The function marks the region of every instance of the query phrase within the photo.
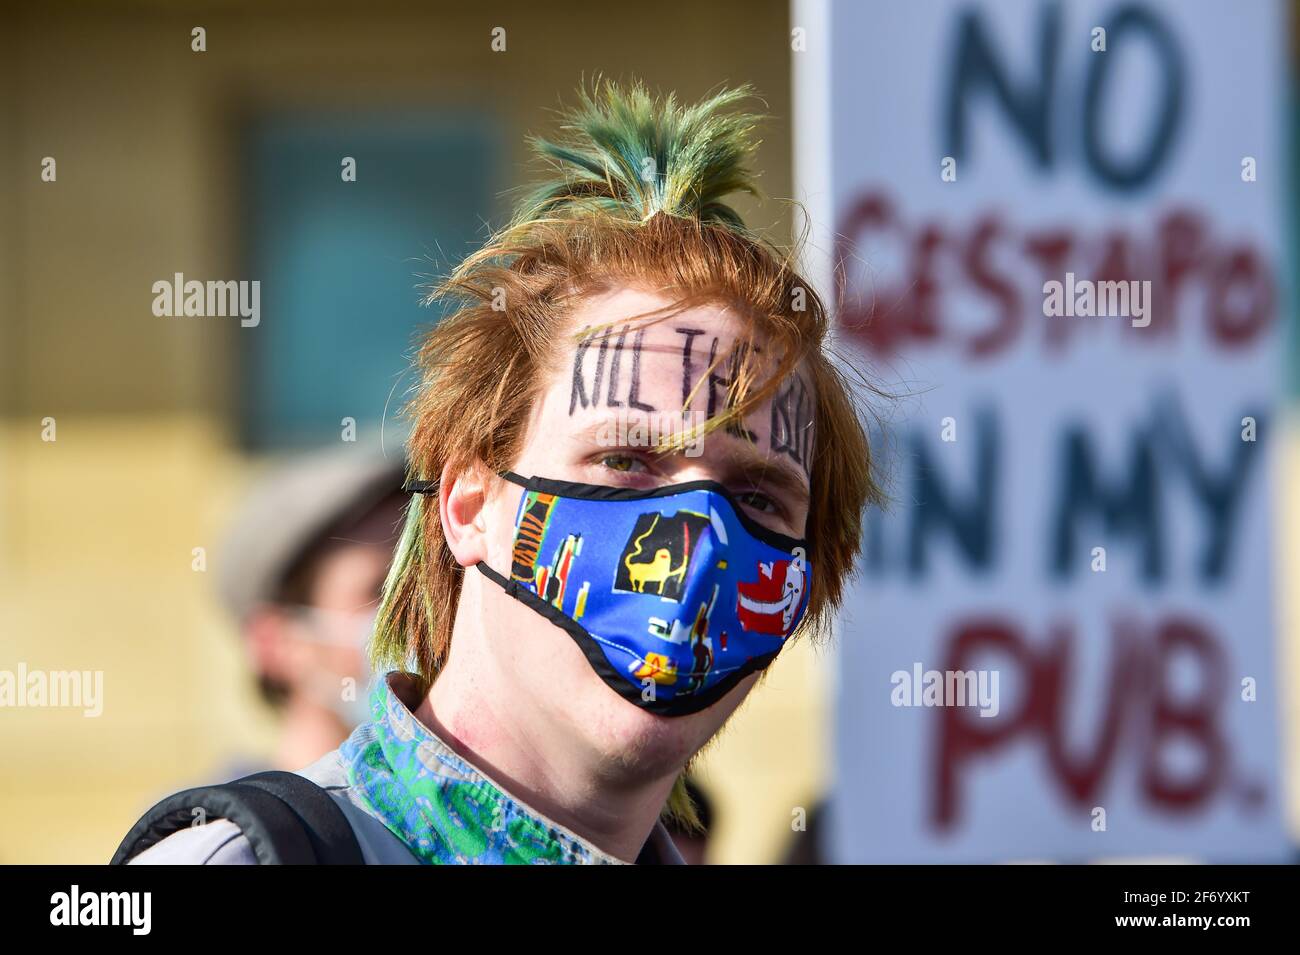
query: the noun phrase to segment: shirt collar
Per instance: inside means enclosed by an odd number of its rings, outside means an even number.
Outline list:
[[[412,715],[421,695],[422,682],[413,675],[394,671],[376,684],[370,699],[373,722],[360,725],[339,749],[348,780],[374,815],[424,863],[485,863],[625,864],[509,794]],[[639,856],[637,864],[684,864],[663,823],[657,822]]]

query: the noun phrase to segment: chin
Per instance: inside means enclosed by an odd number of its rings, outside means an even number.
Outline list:
[[[720,700],[700,711],[683,716],[661,716],[631,702],[605,684],[573,640],[556,626],[547,631],[548,640],[540,640],[514,655],[517,679],[524,679],[526,674],[547,673],[545,683],[529,680],[538,710],[549,713],[556,726],[566,728],[611,766],[618,766],[641,778],[677,771],[718,732],[756,683],[758,674],[748,676]]]
[[[582,690],[580,703],[571,709],[579,718],[578,730],[612,761],[643,773],[657,774],[676,771],[716,733],[739,701],[730,695],[712,706],[693,714],[673,717],[658,715],[623,698],[592,673],[589,685]]]
[[[656,774],[677,771],[713,734],[712,727],[701,727],[698,722],[700,714],[682,717],[667,717],[655,714],[629,702],[605,687],[601,708],[607,712],[598,739],[593,740],[611,760],[641,773]]]

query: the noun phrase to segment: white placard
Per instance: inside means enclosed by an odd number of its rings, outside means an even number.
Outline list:
[[[1288,859],[1281,790],[1273,532],[1283,364],[1285,180],[1285,15],[1280,3],[929,0],[915,3],[795,3],[796,73],[798,191],[813,214],[813,239],[840,264],[840,347],[861,349],[885,387],[910,393],[892,407],[888,441],[877,439],[894,505],[867,530],[859,580],[842,617],[833,794],[825,847],[835,861],[932,862],[1175,856],[1231,862]]]

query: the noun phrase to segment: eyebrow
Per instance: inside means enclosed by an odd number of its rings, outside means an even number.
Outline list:
[[[810,504],[811,492],[807,476],[783,456],[766,454],[745,438],[728,432],[725,426],[702,436],[702,440],[710,441],[725,438],[729,449],[720,457],[727,470],[726,476],[733,481],[739,476],[754,481],[754,474],[758,473],[757,486],[767,486],[790,495],[796,503]],[[594,439],[612,427],[617,429],[621,423],[618,415],[603,418],[583,428],[579,433],[583,437]],[[627,426],[642,425],[649,427],[650,421],[640,418],[625,421]],[[684,457],[684,448],[667,452],[663,457]],[[689,426],[669,432],[675,434],[691,431]],[[625,448],[629,450],[653,450],[653,448]],[[606,450],[626,449],[620,445],[611,447]]]
[[[758,475],[757,485],[768,486],[792,496],[796,503],[810,504],[811,494],[809,482],[803,473],[779,454],[769,455],[762,452],[748,440],[721,429],[710,434],[710,438],[719,435],[725,436],[732,449],[725,455],[728,463],[746,477],[751,479],[755,471]]]

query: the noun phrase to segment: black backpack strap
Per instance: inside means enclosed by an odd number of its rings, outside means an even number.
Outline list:
[[[270,771],[251,775],[222,785],[196,788],[179,792],[159,802],[136,823],[117,849],[110,864],[121,865],[173,833],[192,825],[195,809],[201,809],[208,819],[226,818],[245,834],[260,864],[363,864],[361,849],[344,812],[324,789],[296,773]]]
[[[269,793],[283,802],[298,816],[313,851],[316,864],[341,865],[363,865],[361,849],[349,820],[338,804],[327,791],[308,779],[296,773],[279,771],[266,771],[241,778],[237,783],[256,787]]]

